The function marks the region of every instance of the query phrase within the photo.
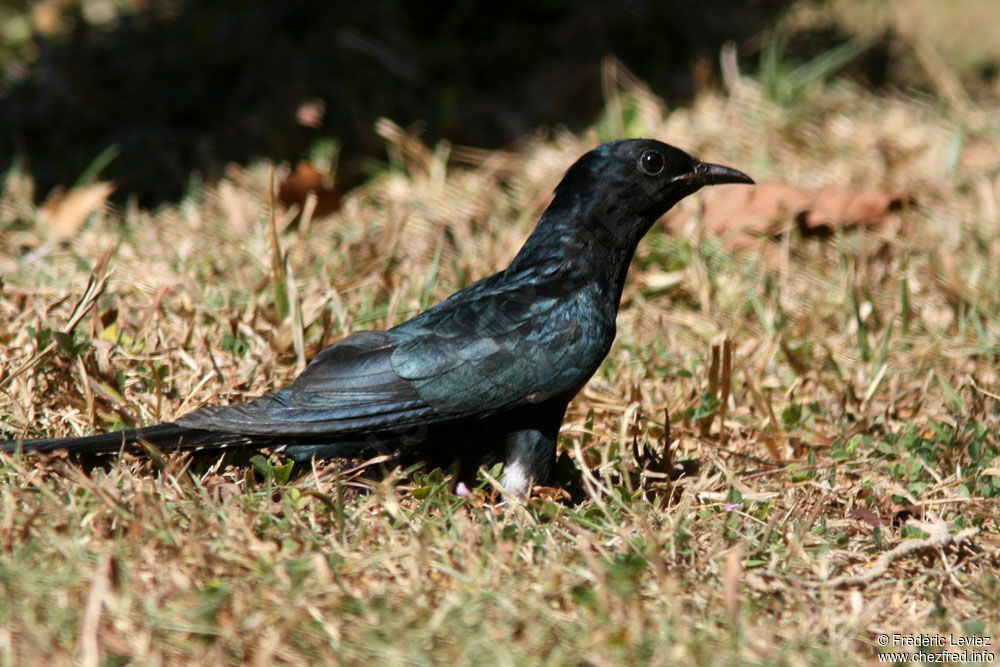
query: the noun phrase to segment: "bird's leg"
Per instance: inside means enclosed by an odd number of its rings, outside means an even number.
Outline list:
[[[546,409],[523,428],[507,432],[505,436],[505,458],[501,483],[509,493],[523,499],[532,485],[550,485],[556,461],[556,442],[566,405],[555,409]]]

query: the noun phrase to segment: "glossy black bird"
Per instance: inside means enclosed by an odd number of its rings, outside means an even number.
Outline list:
[[[244,404],[200,408],[172,422],[89,437],[0,442],[1,451],[114,452],[141,439],[161,447],[214,450],[230,447],[272,447],[302,461],[314,457],[353,457],[390,453],[402,462],[420,460],[445,468],[457,462],[463,479],[471,480],[479,464],[504,461],[502,483],[509,492],[522,496],[531,485],[549,484],[554,466],[557,434],[569,401],[593,375],[611,347],[616,331],[616,317],[628,267],[639,241],[657,219],[682,198],[709,184],[754,182],[745,174],[724,166],[705,163],[683,151],[654,140],[634,139],[609,142],[585,154],[565,173],[548,208],[509,267],[464,288],[437,305],[390,330],[357,332],[320,352],[292,384]]]

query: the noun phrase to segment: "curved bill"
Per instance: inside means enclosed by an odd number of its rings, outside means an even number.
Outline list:
[[[685,180],[698,185],[707,185],[731,183],[754,184],[754,180],[744,173],[732,168],[722,165],[702,162],[698,162],[693,171]]]

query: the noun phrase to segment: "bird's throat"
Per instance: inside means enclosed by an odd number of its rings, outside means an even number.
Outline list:
[[[568,219],[564,214],[552,216],[547,211],[512,262],[509,270],[517,272],[533,266],[558,266],[560,277],[567,285],[585,285],[598,289],[602,294],[613,295],[616,312],[619,304],[630,264],[639,242],[652,223],[643,219],[618,218],[615,225],[599,220],[576,217]]]

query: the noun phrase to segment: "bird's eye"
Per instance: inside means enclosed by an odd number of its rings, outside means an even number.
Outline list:
[[[665,161],[663,157],[659,152],[652,150],[648,150],[642,154],[639,160],[639,165],[641,170],[648,175],[653,176],[657,175],[663,171]]]

